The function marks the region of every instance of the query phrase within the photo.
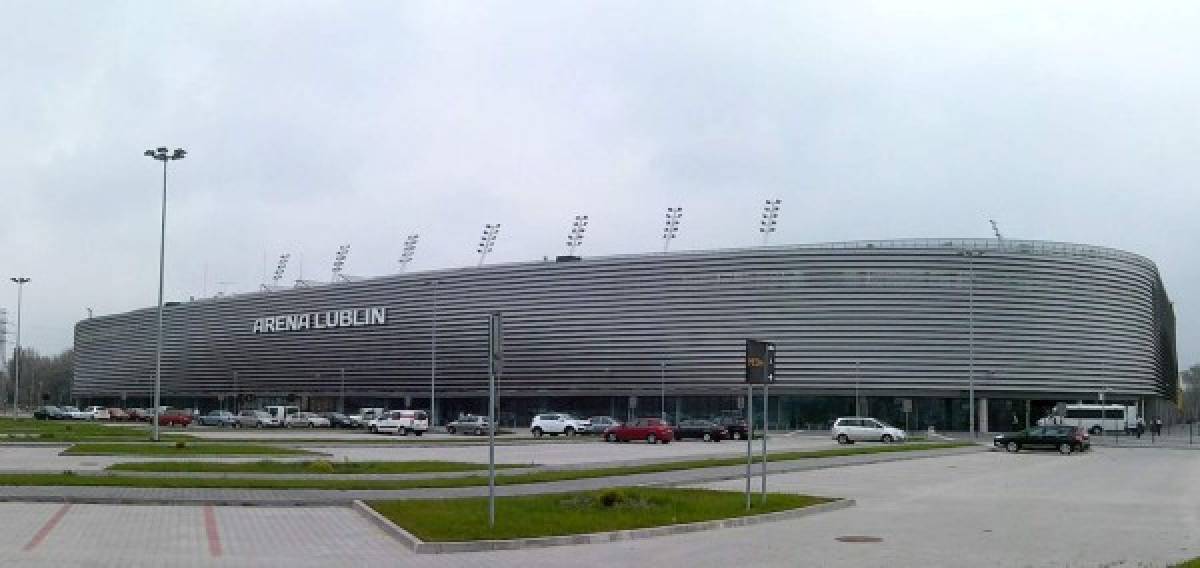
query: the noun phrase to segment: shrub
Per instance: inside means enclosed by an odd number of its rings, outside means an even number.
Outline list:
[[[599,494],[597,500],[602,507],[609,508],[622,504],[626,501],[626,496],[622,491],[614,489],[609,489]]]
[[[187,448],[187,442],[182,440],[178,440],[180,441],[176,441],[174,447],[177,449],[182,450]]]

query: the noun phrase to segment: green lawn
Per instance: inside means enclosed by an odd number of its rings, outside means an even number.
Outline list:
[[[148,439],[150,435],[150,425],[128,426],[109,426],[102,423],[87,421],[41,421],[28,418],[0,418],[0,440],[21,441],[44,441],[48,442],[63,441],[69,442],[95,440],[125,440]],[[182,434],[165,433],[170,429],[164,428],[163,438],[173,440],[192,438]]]
[[[1171,568],[1200,568],[1200,558],[1195,558],[1190,560],[1171,566]]]
[[[476,475],[461,477],[394,480],[314,479],[257,479],[158,477],[85,476],[64,473],[60,474],[0,474],[0,485],[21,486],[109,486],[167,488],[238,488],[350,490],[473,487],[487,484],[487,475]],[[513,485],[605,477],[619,477],[629,475],[744,464],[746,459],[738,457],[682,461],[633,466],[570,470],[547,471],[521,474],[497,475],[497,485]],[[873,454],[959,447],[970,444],[960,443],[941,443],[937,444],[907,444],[865,447],[847,447],[805,452],[780,452],[771,456],[772,462],[850,455]],[[620,480],[614,480],[614,485],[619,485]]]
[[[158,443],[148,442],[146,443],[80,443],[72,446],[63,452],[66,455],[129,455],[163,457],[182,457],[212,455],[234,456],[253,455],[314,455],[309,451],[286,447],[260,444],[220,443],[207,443],[187,442],[181,448],[171,441]]]
[[[120,463],[111,465],[106,469],[116,471],[171,472],[264,473],[269,474],[398,474],[455,472],[487,470],[487,464],[441,461],[419,461],[397,462],[367,461],[359,462],[331,461],[284,462],[265,460],[262,461],[239,463],[191,461],[141,462]],[[529,467],[515,464],[497,464],[497,468]]]
[[[385,517],[426,542],[503,539],[593,533],[713,520],[802,508],[831,501],[827,498],[788,494],[769,494],[766,505],[759,503],[759,495],[754,495],[750,512],[745,509],[744,494],[737,492],[666,488],[624,488],[574,493],[503,497],[496,499],[496,528],[487,528],[487,498],[467,498],[428,500],[375,501],[368,504]]]

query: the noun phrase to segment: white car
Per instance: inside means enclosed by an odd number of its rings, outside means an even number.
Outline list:
[[[589,432],[591,425],[589,420],[577,418],[567,413],[548,413],[535,416],[529,428],[533,436],[540,437],[545,434],[555,436],[562,434],[568,437]]]
[[[330,421],[326,418],[310,412],[298,412],[287,417],[284,423],[285,427],[293,428],[298,427],[308,428],[323,427],[327,428],[330,427]]]
[[[107,407],[99,406],[90,406],[85,410],[92,415],[92,419],[97,420],[109,420],[111,417]]]
[[[382,408],[360,408],[357,414],[348,416],[351,422],[354,427],[363,427],[368,428],[372,425],[371,422],[376,421],[387,411]]]
[[[77,420],[95,420],[95,416],[91,412],[78,409],[77,407],[71,406],[64,406],[60,408],[70,419]]]
[[[405,436],[410,432],[420,436],[429,429],[429,422],[427,413],[422,410],[392,410],[383,415],[373,426],[373,432],[394,434]]]
[[[833,425],[830,436],[840,444],[849,444],[858,441],[879,441],[884,443],[903,442],[908,438],[904,430],[896,428],[885,423],[869,417],[843,417],[836,420]]]

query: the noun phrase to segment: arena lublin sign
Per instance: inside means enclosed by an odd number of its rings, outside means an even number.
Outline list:
[[[327,329],[381,325],[386,323],[386,307],[373,307],[325,311],[260,318],[253,320],[252,332],[256,334],[308,330],[309,329]]]

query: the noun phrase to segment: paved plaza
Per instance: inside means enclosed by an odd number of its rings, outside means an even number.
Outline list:
[[[346,507],[235,507],[0,503],[0,565],[58,566],[83,564],[101,566],[339,566],[344,565],[526,567],[534,565],[696,567],[761,566],[989,566],[1072,567],[1161,566],[1200,554],[1200,491],[1193,481],[1200,470],[1200,452],[1165,449],[1100,448],[1086,454],[975,452],[939,457],[782,474],[771,477],[772,490],[855,498],[857,507],[800,519],[647,540],[529,550],[447,555],[413,555]],[[844,543],[835,539],[844,536],[870,536],[883,540],[871,543]],[[702,484],[704,487],[741,490],[741,481]]]

